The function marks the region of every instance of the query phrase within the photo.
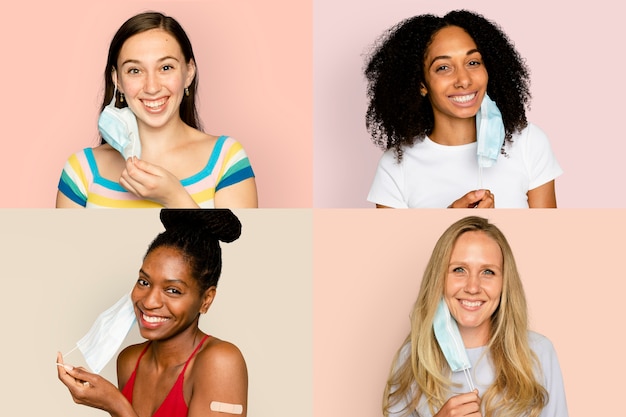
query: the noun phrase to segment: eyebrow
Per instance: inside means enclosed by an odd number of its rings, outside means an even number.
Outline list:
[[[457,261],[451,260],[449,263],[449,267],[452,266],[466,266],[469,264],[463,261]],[[502,270],[504,266],[500,266],[496,264],[481,264],[480,267],[483,268],[496,268]]]
[[[189,285],[185,281],[178,279],[164,279],[165,283],[176,283],[181,284],[187,287],[189,287]],[[140,268],[139,273],[143,275],[147,278],[151,278],[149,274],[147,273],[142,269],[141,270]]]
[[[133,59],[128,59],[121,64],[121,66],[123,66],[127,64],[141,64],[141,61]],[[176,57],[170,56],[166,56],[157,60],[158,63],[171,59],[177,62],[179,62],[179,61]]]
[[[449,59],[453,58],[451,56],[443,55],[441,56],[437,56],[432,59],[428,67],[428,68],[432,67],[433,63],[438,60],[441,59]],[[466,56],[468,56],[474,53],[480,53],[480,52],[477,48],[467,51]]]

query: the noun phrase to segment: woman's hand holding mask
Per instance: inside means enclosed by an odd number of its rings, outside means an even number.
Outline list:
[[[58,378],[69,390],[75,403],[94,407],[109,412],[112,416],[135,415],[130,404],[119,390],[111,383],[99,375],[91,373],[80,367],[75,368],[70,365],[65,365],[61,353],[57,353],[57,364]]]
[[[471,191],[466,194],[452,203],[448,208],[495,208],[495,196],[488,190],[480,189],[482,190],[477,190]]]
[[[119,184],[139,198],[151,200],[161,204],[167,208],[197,208],[198,206],[182,185],[179,179],[165,169],[134,157],[126,160],[126,167],[122,173]]]
[[[450,397],[439,411],[434,417],[468,416],[469,417],[482,417],[480,406],[481,401],[477,389],[471,392]]]

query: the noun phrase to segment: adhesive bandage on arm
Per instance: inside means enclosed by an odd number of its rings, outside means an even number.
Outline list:
[[[210,404],[211,411],[221,412],[224,413],[235,414],[239,415],[243,413],[243,406],[239,404],[234,404],[212,401]]]

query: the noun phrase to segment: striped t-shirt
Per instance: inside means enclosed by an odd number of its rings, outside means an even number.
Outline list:
[[[122,187],[120,183],[101,177],[91,148],[86,148],[70,157],[66,163],[61,176],[58,187],[59,191],[72,201],[86,208],[146,208],[161,207],[158,203],[148,200],[142,200]],[[255,176],[242,145],[228,136],[220,136],[217,141],[206,165],[201,171],[190,177],[183,179],[181,183],[197,204],[203,208],[214,208],[214,194],[221,189]]]

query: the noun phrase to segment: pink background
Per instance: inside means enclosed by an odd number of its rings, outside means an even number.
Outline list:
[[[129,17],[145,10],[158,10],[176,18],[185,29],[193,44],[199,70],[199,102],[202,122],[207,133],[230,135],[242,143],[249,156],[256,175],[260,207],[312,207],[312,1],[268,0],[147,1],[129,0],[82,2],[71,0],[51,2],[13,2],[0,28],[4,64],[0,66],[4,99],[0,105],[2,132],[2,154],[0,158],[0,207],[53,207],[60,174],[68,155],[98,142],[97,119],[103,88],[103,74],[109,42],[117,29]]]
[[[485,215],[502,230],[512,247],[524,285],[529,307],[531,328],[549,338],[555,346],[563,373],[570,417],[612,415],[622,393],[626,364],[623,360],[623,301],[626,285],[619,260],[623,258],[622,238],[626,232],[623,210],[501,210],[491,211],[401,210],[315,210],[314,215],[314,359],[314,415],[327,417],[352,416],[380,416],[383,391],[393,356],[409,332],[409,314],[417,295],[422,274],[437,239],[450,224],[466,215]]]
[[[384,31],[405,18],[424,13],[444,14],[450,10],[464,8],[476,11],[501,25],[531,68],[532,109],[528,114],[529,121],[541,127],[547,134],[564,173],[557,181],[557,199],[560,207],[592,208],[597,207],[626,207],[626,195],[620,191],[625,177],[623,158],[626,153],[626,138],[621,127],[624,107],[619,83],[624,60],[620,53],[624,37],[622,12],[618,2],[603,0],[593,2],[593,7],[577,7],[565,2],[550,3],[540,0],[517,2],[504,2],[492,0],[365,0],[314,0],[314,207],[371,207],[366,198],[382,151],[372,144],[365,127],[364,117],[367,106],[365,78],[362,71],[369,48]],[[595,150],[585,148],[582,144],[591,144]]]

